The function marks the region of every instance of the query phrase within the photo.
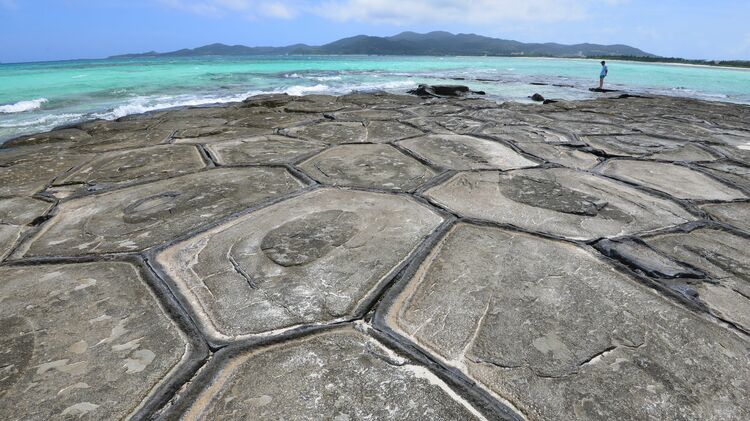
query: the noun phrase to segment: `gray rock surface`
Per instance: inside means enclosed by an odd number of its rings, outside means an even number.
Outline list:
[[[160,305],[132,264],[102,263],[0,267],[0,412],[4,420],[39,419],[123,419],[136,412],[159,384],[178,367],[186,356],[188,340]]]
[[[701,173],[682,166],[671,164],[642,161],[614,160],[605,163],[600,169],[603,174],[617,178],[627,182],[640,185],[664,192],[680,199],[711,200],[728,201],[747,198],[742,192],[719,182]]]
[[[737,202],[733,203],[710,204],[700,207],[712,217],[718,220],[750,233],[750,202]]]
[[[163,110],[108,121],[98,120],[14,139],[0,146],[0,419],[380,419],[597,420],[750,420],[750,254],[750,106],[676,98],[611,94],[592,101],[558,101],[546,104],[497,103],[478,98],[428,98],[380,92],[358,92],[340,96],[267,94],[233,104]]]
[[[326,189],[321,189],[241,217],[167,249],[156,259],[164,271],[174,280],[182,294],[186,295],[204,330],[213,338],[224,341],[304,324],[314,324],[350,318],[362,312],[398,267],[443,220],[438,214],[413,200],[393,195]]]
[[[324,149],[324,144],[280,136],[272,135],[266,136],[246,138],[209,144],[206,147],[216,159],[217,163],[224,165],[265,164],[277,164],[290,163],[303,156]]]
[[[512,169],[532,167],[538,164],[501,143],[471,136],[455,135],[432,135],[399,141],[399,145],[411,151],[422,158],[443,168],[458,170],[495,169],[508,170]]]
[[[748,342],[679,307],[609,267],[587,251],[568,243],[549,240],[513,231],[459,224],[432,252],[386,314],[388,323],[397,331],[431,351],[447,364],[458,368],[486,388],[508,400],[529,419],[608,419],[631,420],[656,419],[684,420],[695,419],[743,419],[750,416],[750,404],[744,397],[750,384]]]
[[[198,397],[186,412],[184,420],[211,419],[233,420],[251,419],[306,420],[312,417],[339,421],[373,419],[428,420],[462,420],[485,419],[465,402],[452,397],[456,395],[439,379],[421,366],[414,365],[372,339],[352,329],[339,329],[312,335],[306,338],[267,348],[240,354],[221,366],[213,377],[213,386]]]
[[[402,153],[390,145],[374,144],[366,145],[342,145],[331,148],[298,165],[307,174],[322,184],[338,186],[346,186],[403,191],[413,191],[434,176],[436,172],[413,158]]]
[[[644,239],[649,245],[676,260],[687,263],[707,273],[716,283],[705,282],[693,286],[700,300],[721,317],[739,325],[750,333],[750,246],[750,238],[740,236],[721,230],[705,228],[686,233],[668,234]]]
[[[192,230],[228,216],[265,200],[284,195],[299,189],[303,186],[285,170],[277,168],[249,168],[245,169],[217,169],[123,189],[66,202],[59,206],[56,216],[46,223],[43,228],[22,253],[26,256],[74,256],[103,253],[138,251],[176,238]]]
[[[602,237],[629,235],[678,225],[694,219],[690,214],[672,202],[646,194],[635,189],[592,174],[563,168],[518,170],[505,173],[492,172],[470,173],[460,173],[443,184],[428,190],[425,194],[432,200],[464,216],[507,224],[525,229],[578,240],[590,240]]]

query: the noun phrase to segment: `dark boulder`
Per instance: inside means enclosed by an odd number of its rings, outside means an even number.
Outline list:
[[[529,97],[534,101],[539,102],[544,102],[545,100],[545,98],[540,94],[536,93]]]
[[[409,94],[425,97],[461,97],[470,94],[484,95],[484,92],[480,91],[471,91],[469,87],[462,85],[431,85],[421,84],[415,89],[408,91]]]

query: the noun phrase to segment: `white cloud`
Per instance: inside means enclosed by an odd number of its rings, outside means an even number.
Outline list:
[[[418,23],[456,23],[487,24],[514,21],[553,22],[577,20],[586,17],[587,6],[592,0],[421,0],[327,0],[315,9],[319,15],[341,21],[355,21],[379,24],[404,25]]]
[[[155,0],[162,4],[176,9],[202,15],[220,17],[240,13],[250,17],[265,17],[289,19],[305,14],[317,15],[330,20],[345,22],[349,21],[403,26],[413,24],[435,23],[442,24],[469,24],[490,25],[503,23],[524,22],[543,23],[581,20],[588,17],[591,6],[595,4],[613,7],[626,3],[631,0]]]

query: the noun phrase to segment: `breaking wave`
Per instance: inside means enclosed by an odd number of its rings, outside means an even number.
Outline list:
[[[0,113],[17,113],[31,111],[41,108],[44,103],[48,102],[48,99],[44,98],[40,98],[36,99],[30,100],[16,102],[16,103],[5,105],[0,105]]]

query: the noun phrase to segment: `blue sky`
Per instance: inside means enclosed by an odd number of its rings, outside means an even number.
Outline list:
[[[539,42],[628,44],[659,55],[719,59],[750,59],[750,0],[390,0],[0,0],[0,62],[13,62],[105,57],[109,55],[153,50],[165,51],[217,42],[232,44],[280,46],[295,43],[321,44],[357,34],[390,35],[406,30],[422,32],[437,30],[473,33],[528,42]]]

